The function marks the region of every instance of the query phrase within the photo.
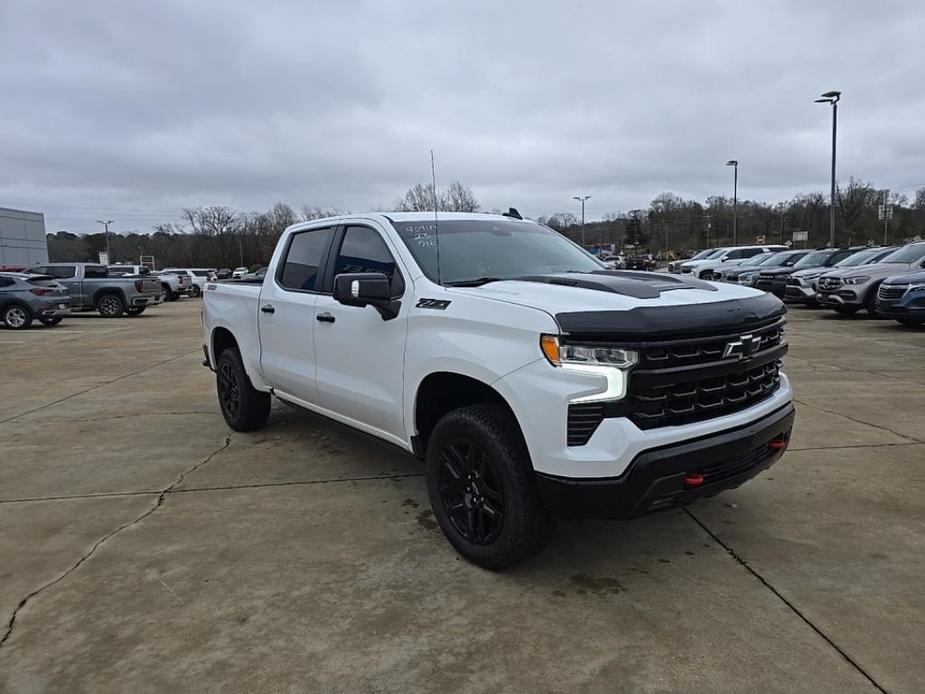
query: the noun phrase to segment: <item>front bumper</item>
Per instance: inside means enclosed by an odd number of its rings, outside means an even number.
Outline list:
[[[782,455],[790,438],[795,412],[792,403],[787,405],[745,426],[685,442],[645,450],[636,455],[624,474],[615,478],[575,479],[537,473],[537,484],[545,506],[558,515],[565,517],[586,517],[624,519],[694,501],[740,485],[774,464]]]
[[[876,312],[880,315],[891,318],[902,318],[925,319],[925,290],[914,290],[906,293],[901,299],[885,300],[878,298],[875,305]]]
[[[774,280],[763,279],[759,278],[754,285],[756,289],[768,292],[773,294],[779,298],[784,298],[786,291],[786,279]]]
[[[793,285],[787,284],[784,297],[786,302],[811,303],[816,303],[816,291],[812,286]]]
[[[864,302],[858,291],[851,289],[843,289],[845,288],[831,291],[818,291],[816,295],[817,301],[822,305],[831,307],[836,306],[862,306]]]

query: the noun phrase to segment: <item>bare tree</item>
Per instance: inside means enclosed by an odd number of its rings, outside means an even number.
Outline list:
[[[480,206],[474,194],[470,188],[464,184],[458,181],[454,181],[449,186],[446,192],[440,196],[446,210],[460,212],[477,212]]]
[[[427,184],[417,183],[409,189],[396,205],[399,211],[413,212],[414,211],[434,211],[436,200],[437,209],[441,210],[446,209],[445,199],[444,201],[441,196],[435,200],[434,189],[432,184]]]
[[[300,209],[299,221],[308,221],[330,217],[340,216],[343,212],[336,208],[324,208],[317,206],[313,206],[303,203]]]

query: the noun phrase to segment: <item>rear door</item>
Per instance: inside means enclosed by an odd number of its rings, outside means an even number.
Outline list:
[[[406,289],[402,273],[395,259],[397,255],[379,230],[366,225],[350,225],[339,232],[335,241],[336,253],[333,269],[326,273],[324,291],[317,297],[314,341],[317,367],[316,376],[319,404],[327,410],[400,439],[404,440],[403,391],[404,352],[407,333],[408,302],[404,301],[397,317],[385,321],[373,307],[346,306],[334,300],[331,292],[334,277],[339,274],[362,272],[382,272],[391,278],[392,297],[399,300],[410,288]]]
[[[68,289],[72,306],[84,306],[86,303],[82,289],[82,283],[78,276],[78,267],[71,265],[62,265],[60,266],[51,266],[47,268],[49,274],[56,278],[57,281]]]
[[[257,321],[261,348],[261,368],[269,383],[280,393],[311,404],[317,404],[315,381],[315,354],[313,340],[315,325],[315,305],[321,286],[320,272],[329,253],[334,233],[334,227],[322,227],[294,232],[289,236],[273,277],[268,277],[261,289],[258,305]]]

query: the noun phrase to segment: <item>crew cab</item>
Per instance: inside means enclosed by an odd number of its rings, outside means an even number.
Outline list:
[[[878,263],[828,272],[819,278],[817,284],[817,299],[820,304],[844,315],[851,315],[864,307],[870,315],[876,315],[876,305],[879,286],[889,276],[917,270],[925,267],[925,241],[902,246],[886,256]]]
[[[105,265],[86,263],[52,263],[35,266],[29,270],[30,274],[47,275],[54,277],[56,281],[68,289],[70,297],[70,306],[72,311],[98,311],[101,316],[108,318],[120,317],[124,314],[136,316],[144,312],[147,308],[155,306],[161,301],[159,280],[150,276],[121,276],[111,275]]]
[[[250,432],[268,423],[271,396],[343,423],[395,445],[423,460],[432,512],[449,542],[463,557],[486,568],[500,569],[533,554],[546,542],[557,517],[629,518],[693,501],[743,483],[777,461],[788,444],[794,416],[790,383],[779,367],[788,347],[784,334],[785,308],[778,298],[744,287],[661,273],[611,270],[561,235],[512,211],[504,215],[452,213],[374,213],[303,222],[288,228],[279,239],[263,283],[207,283],[203,296],[203,363],[214,370],[220,410],[231,429]]]

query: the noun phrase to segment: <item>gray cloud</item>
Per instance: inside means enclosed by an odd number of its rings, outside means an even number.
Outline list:
[[[912,0],[872,5],[838,2],[653,2],[636,8],[610,2],[427,2],[423,0],[249,3],[162,1],[158,3],[36,1],[0,4],[0,204],[45,210],[49,229],[90,230],[101,213],[117,220],[116,229],[147,229],[154,221],[171,220],[184,205],[220,203],[243,209],[262,209],[279,200],[361,210],[391,203],[410,185],[429,176],[429,149],[437,149],[438,180],[465,180],[487,208],[514,205],[532,216],[570,208],[572,194],[591,194],[590,215],[640,206],[665,189],[696,199],[730,191],[729,157],[740,160],[741,197],[772,201],[828,186],[830,109],[811,100],[827,88],[844,90],[839,119],[839,178],[858,177],[908,193],[925,181],[924,96],[917,85],[925,52],[925,6]]]

